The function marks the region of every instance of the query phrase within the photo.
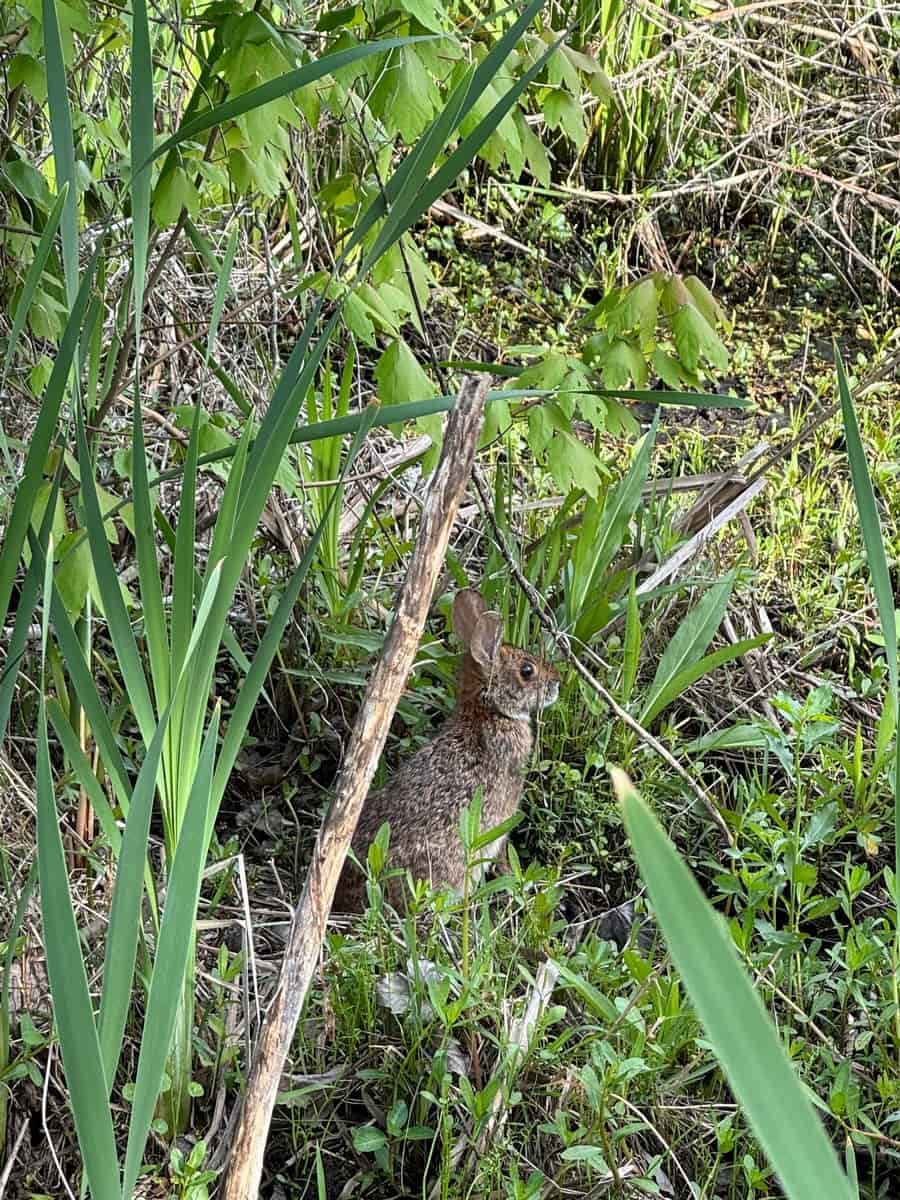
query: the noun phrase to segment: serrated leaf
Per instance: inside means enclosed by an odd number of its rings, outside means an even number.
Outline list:
[[[537,405],[529,410],[528,417],[528,443],[533,453],[539,455],[545,451],[553,436],[553,428],[549,417],[543,405]]]
[[[695,306],[710,326],[715,329],[717,324],[729,325],[728,318],[715,298],[698,277],[692,275],[685,278],[683,282],[693,301]]]
[[[403,9],[417,20],[426,28],[433,32],[438,33],[445,32],[447,17],[443,6],[439,0],[404,0]]]
[[[569,360],[563,353],[553,350],[535,364],[521,372],[516,380],[516,387],[523,389],[533,388],[540,390],[557,388],[562,382],[569,368]]]
[[[435,84],[414,47],[404,47],[392,53],[370,98],[372,111],[379,116],[390,134],[399,133],[407,143],[413,142],[423,131],[438,110],[441,100]]]
[[[593,452],[571,433],[557,432],[551,441],[547,456],[548,466],[555,481],[562,491],[566,492],[572,487],[581,488],[593,498],[597,497],[602,480],[599,464]]]
[[[647,383],[647,367],[645,358],[634,344],[624,339],[614,339],[602,363],[601,371],[604,385],[611,389],[619,389],[628,387],[631,380],[636,388],[644,388]]]
[[[384,351],[374,369],[373,374],[377,384],[379,401],[383,404],[389,406],[434,396],[436,391],[431,381],[404,340],[399,337]]]
[[[583,111],[580,104],[569,92],[559,89],[549,93],[543,104],[544,115],[549,128],[563,132],[572,142],[577,149],[581,149],[587,138],[587,131]]]
[[[520,109],[516,108],[514,115],[523,151],[529,170],[536,181],[543,187],[549,187],[551,180],[551,167],[547,151],[543,144],[531,128]]]
[[[670,354],[661,348],[657,348],[652,353],[651,362],[656,373],[668,387],[677,390],[682,389],[687,381],[681,364]]]
[[[719,337],[696,308],[691,303],[679,309],[671,319],[672,331],[677,351],[687,370],[693,373],[697,371],[703,358],[719,370],[726,370],[728,365],[728,354]]]
[[[647,344],[652,338],[656,326],[659,295],[656,279],[651,276],[626,289],[619,302],[610,311],[607,317],[606,327],[611,337],[620,336],[636,328],[640,331],[642,344]]]

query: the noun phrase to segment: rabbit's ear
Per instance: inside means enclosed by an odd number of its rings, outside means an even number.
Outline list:
[[[453,623],[454,631],[468,647],[474,638],[479,621],[487,610],[486,604],[482,596],[476,589],[466,588],[460,590],[455,596],[453,606]]]
[[[483,668],[489,667],[495,660],[502,644],[503,630],[503,620],[499,613],[488,611],[483,614],[479,620],[473,637],[469,644],[469,650],[476,662]]]

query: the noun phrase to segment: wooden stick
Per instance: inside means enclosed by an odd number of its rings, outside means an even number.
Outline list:
[[[337,883],[397,705],[411,669],[447,547],[453,522],[472,472],[488,386],[488,376],[467,378],[448,418],[442,454],[423,509],[418,538],[398,600],[397,610],[356,720],[330,810],[320,830],[303,894],[295,911],[276,991],[263,1023],[235,1136],[222,1196],[226,1200],[251,1200],[258,1196],[265,1146],[281,1075],[319,955]]]

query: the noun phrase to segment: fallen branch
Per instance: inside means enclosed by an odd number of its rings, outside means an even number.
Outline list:
[[[352,733],[330,810],[320,830],[303,894],[295,911],[275,995],[264,1020],[236,1130],[222,1195],[224,1200],[253,1200],[258,1194],[269,1127],[283,1069],[321,948],[336,886],[397,705],[411,669],[448,544],[451,529],[472,471],[488,386],[487,376],[467,379],[448,418],[442,453],[422,513],[418,540],[398,600],[397,611],[369,684]]]

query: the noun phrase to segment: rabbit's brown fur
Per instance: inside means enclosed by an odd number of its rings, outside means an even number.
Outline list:
[[[389,866],[407,869],[413,877],[462,891],[465,873],[465,856],[459,833],[460,812],[482,787],[482,828],[493,828],[518,811],[523,787],[523,773],[533,745],[531,714],[556,700],[560,676],[550,664],[502,641],[502,621],[498,614],[489,612],[481,595],[473,589],[464,589],[454,598],[454,629],[465,645],[456,707],[435,738],[401,766],[389,784],[368,796],[352,843],[353,853],[364,864],[369,846],[384,821],[390,824]],[[365,875],[348,856],[340,878],[333,907],[336,912],[358,912],[365,904]],[[403,875],[392,881],[389,898],[398,905],[407,891]],[[504,837],[481,852],[485,858],[505,856]]]

